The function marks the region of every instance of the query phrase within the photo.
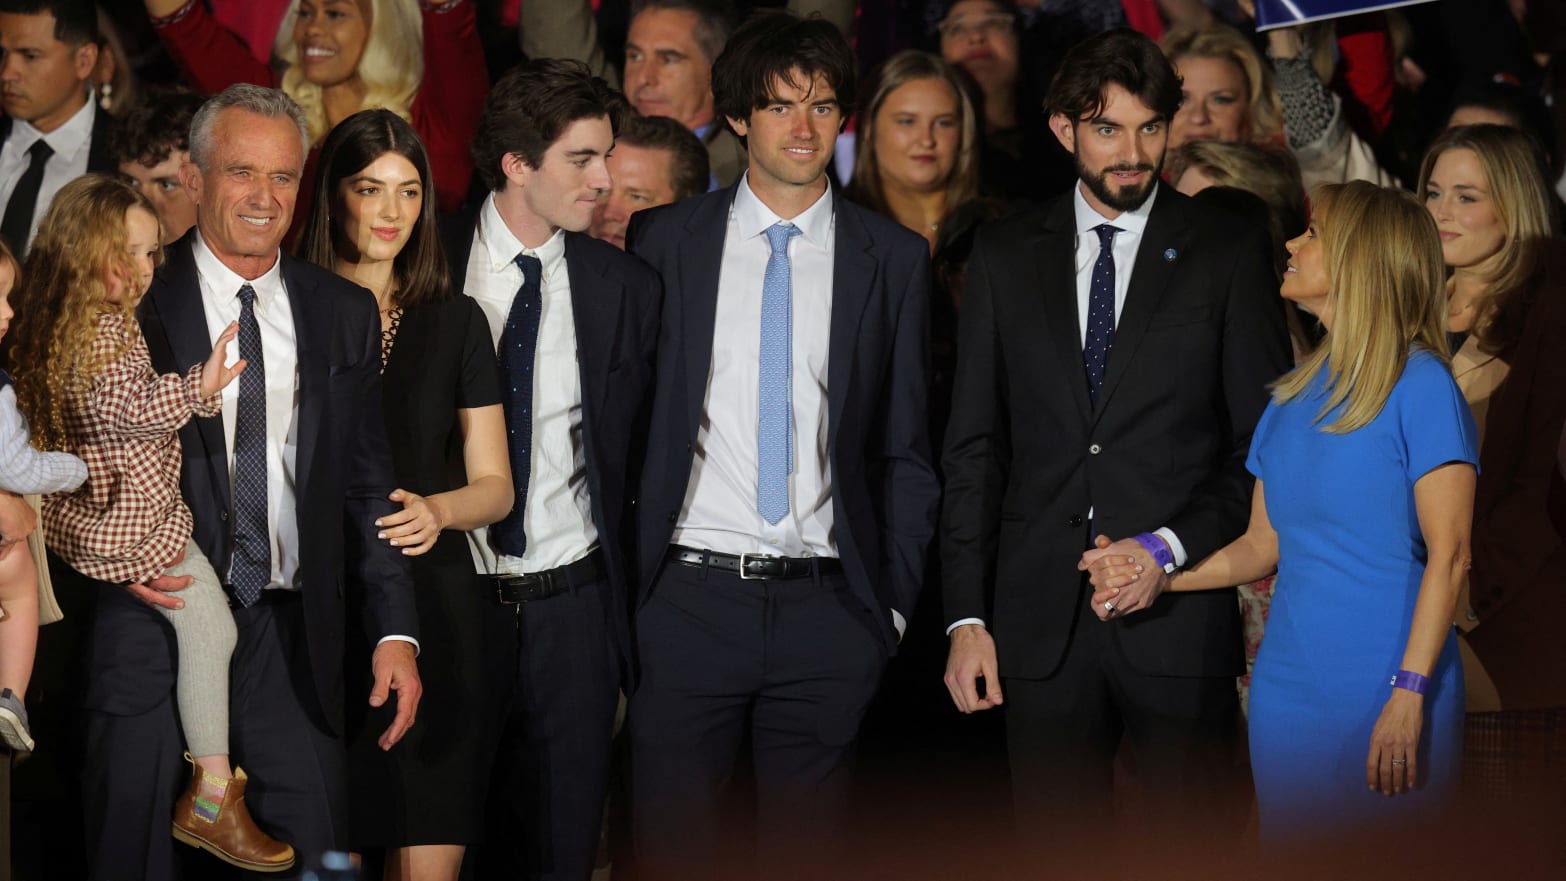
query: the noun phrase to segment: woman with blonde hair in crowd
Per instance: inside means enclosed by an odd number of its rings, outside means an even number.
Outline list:
[[[1431,146],[1420,169],[1420,192],[1441,233],[1450,304],[1446,327],[1460,342],[1452,365],[1479,427],[1481,472],[1476,490],[1472,569],[1457,620],[1470,650],[1467,784],[1481,794],[1512,796],[1524,792],[1551,800],[1557,812],[1566,786],[1559,763],[1550,760],[1566,747],[1566,644],[1559,638],[1558,623],[1566,614],[1566,540],[1549,514],[1548,493],[1566,410],[1566,270],[1546,174],[1547,160],[1537,144],[1520,130],[1495,125],[1471,125],[1446,130]]]
[[[191,82],[202,92],[215,93],[239,81],[282,89],[304,108],[312,142],[318,145],[334,125],[364,108],[386,108],[411,122],[430,154],[441,209],[454,211],[466,196],[473,168],[469,148],[489,85],[473,0],[386,0],[299,0],[278,31],[273,54],[279,69],[256,62],[242,41],[218,22],[202,0],[144,0],[155,31]],[[307,217],[309,200],[301,197],[296,206],[296,221]],[[313,150],[305,181],[313,177]]]
[[[1224,25],[1213,25],[1201,30],[1178,28],[1167,33],[1160,45],[1181,79],[1183,101],[1169,128],[1169,150],[1175,149],[1188,142],[1209,140],[1230,143],[1253,143],[1273,146],[1281,143],[1283,128],[1282,108],[1272,81],[1271,71],[1247,39],[1237,31]]]
[[[1363,833],[1382,843],[1389,829],[1438,814],[1456,785],[1462,741],[1463,681],[1451,618],[1467,562],[1477,450],[1473,420],[1447,366],[1444,279],[1440,241],[1429,215],[1404,194],[1360,182],[1320,187],[1313,196],[1314,216],[1306,232],[1289,243],[1291,257],[1280,294],[1319,316],[1328,333],[1312,356],[1273,385],[1273,399],[1255,431],[1246,467],[1256,476],[1250,525],[1239,539],[1169,581],[1170,591],[1222,589],[1279,571],[1279,587],[1255,670],[1249,714],[1250,748],[1263,842],[1289,850],[1304,844],[1338,846]],[[1090,552],[1095,609],[1139,579],[1128,557]]]

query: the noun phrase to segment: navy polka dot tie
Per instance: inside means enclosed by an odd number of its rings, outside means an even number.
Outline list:
[[[524,527],[524,514],[530,475],[532,437],[534,368],[541,316],[541,260],[523,252],[514,261],[523,274],[523,283],[514,300],[499,342],[499,359],[504,388],[502,399],[508,434],[507,439],[515,493],[514,505],[510,513],[492,528],[496,549],[509,556],[522,557],[527,545]]]
[[[1090,282],[1087,328],[1083,351],[1083,358],[1091,400],[1096,405],[1106,371],[1108,358],[1114,341],[1115,325],[1115,268],[1112,249],[1114,236],[1120,229],[1108,224],[1102,224],[1094,228],[1100,240],[1100,251],[1094,265]]]
[[[239,385],[234,434],[234,546],[230,572],[230,580],[235,599],[241,607],[249,607],[259,599],[262,591],[271,580],[270,535],[268,525],[268,477],[266,465],[266,393],[265,368],[259,328],[254,310],[256,294],[250,284],[244,284],[237,295],[241,304],[237,339],[240,357],[246,361],[246,369],[238,378]]]

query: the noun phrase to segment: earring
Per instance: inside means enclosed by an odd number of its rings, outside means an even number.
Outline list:
[[[100,97],[99,102],[100,107],[106,111],[110,110],[112,105],[113,86],[111,82],[105,82],[99,88]]]

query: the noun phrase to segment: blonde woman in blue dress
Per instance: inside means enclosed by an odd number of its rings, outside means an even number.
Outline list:
[[[1475,424],[1448,367],[1444,273],[1440,238],[1427,212],[1404,194],[1360,182],[1322,186],[1313,196],[1314,217],[1306,233],[1288,243],[1290,258],[1280,293],[1319,317],[1328,332],[1314,354],[1273,386],[1273,398],[1254,434],[1247,467],[1256,476],[1251,519],[1245,535],[1169,581],[1168,590],[1211,590],[1247,583],[1278,570],[1278,586],[1252,682],[1249,734],[1262,840],[1270,846],[1341,841],[1432,816],[1455,790],[1462,746],[1463,678],[1451,619],[1469,558],[1469,535],[1477,457]],[[1141,577],[1123,556],[1091,552],[1084,560],[1097,590],[1091,599],[1100,615],[1134,615],[1149,604],[1158,579]]]

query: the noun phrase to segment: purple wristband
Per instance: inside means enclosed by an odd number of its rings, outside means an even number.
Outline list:
[[[1426,676],[1406,670],[1400,670],[1393,678],[1390,683],[1394,688],[1401,688],[1423,696],[1426,692],[1430,681]]]
[[[1134,536],[1134,540],[1144,548],[1152,557],[1156,564],[1168,572],[1172,572],[1174,568],[1174,557],[1172,551],[1160,537],[1152,533],[1144,533]]]

